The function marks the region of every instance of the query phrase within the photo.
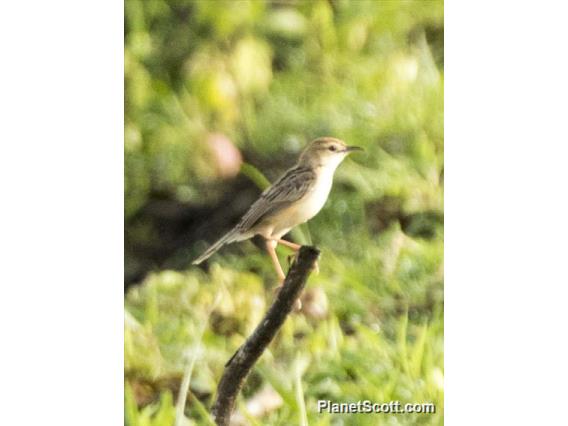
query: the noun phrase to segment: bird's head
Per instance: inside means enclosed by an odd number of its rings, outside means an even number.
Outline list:
[[[308,166],[315,168],[322,167],[326,168],[329,167],[335,169],[345,158],[349,153],[356,151],[362,151],[362,148],[355,146],[348,146],[341,140],[330,137],[321,137],[309,143],[300,156],[299,163]]]

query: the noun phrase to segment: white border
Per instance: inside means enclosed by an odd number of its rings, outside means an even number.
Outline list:
[[[514,424],[566,424],[567,343],[567,222],[567,120],[568,77],[566,7],[560,2],[450,2],[446,3],[445,48],[445,201],[445,279],[445,326],[446,420],[449,425]]]
[[[78,2],[74,1],[8,1],[0,6],[0,40],[1,45],[0,88],[0,179],[2,203],[0,224],[1,256],[0,334],[2,339],[0,354],[0,396],[3,424],[111,425],[123,422],[123,198],[123,4],[119,1]]]

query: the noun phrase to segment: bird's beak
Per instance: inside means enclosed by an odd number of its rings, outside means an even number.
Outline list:
[[[350,153],[356,151],[363,151],[365,150],[361,147],[355,146],[348,146],[345,148],[345,152]]]

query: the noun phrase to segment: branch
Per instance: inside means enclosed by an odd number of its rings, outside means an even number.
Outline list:
[[[254,365],[283,324],[287,316],[291,312],[296,301],[305,286],[309,273],[312,271],[320,253],[318,249],[310,246],[302,246],[296,261],[290,269],[282,287],[272,305],[260,323],[251,335],[227,363],[217,390],[217,396],[212,411],[216,423],[220,426],[228,426],[238,393],[242,387],[247,376]]]

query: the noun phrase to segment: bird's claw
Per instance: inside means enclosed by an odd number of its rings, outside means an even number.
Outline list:
[[[298,256],[298,252],[295,253],[287,256],[288,267],[291,268],[294,262],[295,261],[296,261]],[[316,260],[312,269],[312,270],[316,275],[319,274],[320,271],[319,266],[319,262]]]
[[[296,252],[295,254],[291,254],[287,256],[287,261],[289,270],[291,268],[293,264],[297,259],[298,254]]]

